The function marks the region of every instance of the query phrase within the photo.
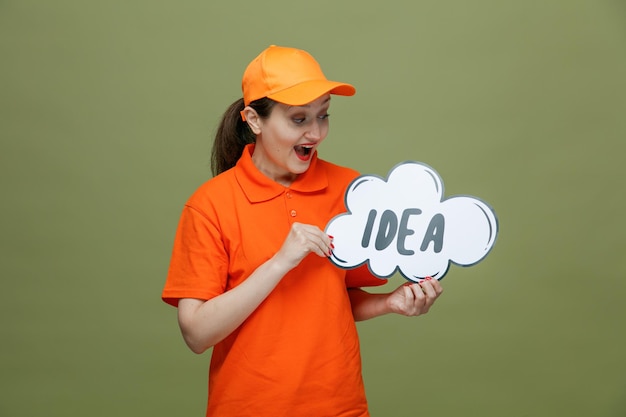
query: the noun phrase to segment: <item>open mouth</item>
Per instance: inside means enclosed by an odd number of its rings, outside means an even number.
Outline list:
[[[314,147],[313,145],[297,145],[293,147],[298,158],[304,161],[305,161],[309,160],[312,154]]]

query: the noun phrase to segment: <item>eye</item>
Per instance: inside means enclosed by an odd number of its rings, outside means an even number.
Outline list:
[[[320,118],[318,119],[324,120],[328,119],[330,116],[330,114],[326,113],[317,117]]]
[[[303,117],[295,117],[297,118],[293,118],[292,121],[296,124],[302,124],[306,119]]]

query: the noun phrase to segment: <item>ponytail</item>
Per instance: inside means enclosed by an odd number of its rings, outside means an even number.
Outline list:
[[[211,166],[213,175],[216,176],[225,171],[235,166],[241,156],[246,145],[255,142],[256,136],[251,130],[246,122],[242,120],[240,112],[245,108],[243,99],[239,99],[227,108],[218,127],[211,153]],[[263,98],[252,102],[248,105],[253,108],[262,119],[269,117],[271,110],[276,102],[267,98]]]
[[[213,175],[215,176],[234,166],[241,155],[245,146],[249,143],[254,142],[255,136],[249,128],[247,124],[241,118],[240,111],[244,110],[244,104],[243,99],[239,99],[229,106],[226,110],[218,127],[211,153],[211,166]]]

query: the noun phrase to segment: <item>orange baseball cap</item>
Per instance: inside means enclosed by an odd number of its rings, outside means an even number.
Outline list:
[[[318,63],[310,54],[303,50],[272,45],[259,54],[249,65],[244,72],[242,83],[244,102],[246,106],[251,102],[266,97],[287,105],[298,106],[307,104],[327,93],[345,96],[353,96],[356,91],[352,85],[344,83],[327,80]]]

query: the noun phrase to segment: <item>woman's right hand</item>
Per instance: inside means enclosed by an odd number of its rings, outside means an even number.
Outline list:
[[[333,247],[332,242],[332,238],[326,234],[318,227],[313,225],[298,223],[293,223],[291,228],[282,246],[275,256],[275,260],[284,264],[284,266],[290,270],[296,267],[308,254],[313,253],[321,257],[329,257]]]

